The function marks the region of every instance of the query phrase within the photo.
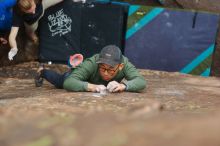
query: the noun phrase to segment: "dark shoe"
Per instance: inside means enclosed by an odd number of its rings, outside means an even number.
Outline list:
[[[35,79],[35,86],[37,87],[41,87],[43,84],[43,78],[41,74],[44,68],[44,66],[45,65],[41,64],[40,63],[39,68],[36,75],[35,76],[34,81]]]
[[[41,87],[43,84],[43,79],[40,75],[36,75],[35,78],[35,86],[37,87]]]

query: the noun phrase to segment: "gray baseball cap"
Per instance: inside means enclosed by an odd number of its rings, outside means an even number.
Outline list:
[[[98,63],[102,63],[107,64],[113,67],[116,65],[121,63],[122,59],[122,54],[120,49],[118,49],[120,48],[114,45],[109,45],[107,46],[106,46],[101,50],[98,61],[96,62]]]

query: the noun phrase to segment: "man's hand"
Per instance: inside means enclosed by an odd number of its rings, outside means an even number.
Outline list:
[[[10,61],[14,59],[13,58],[17,53],[18,49],[16,48],[12,48],[8,54],[8,58]]]
[[[107,86],[107,90],[110,92],[121,92],[125,90],[126,88],[127,87],[123,84],[121,84],[116,81],[113,81],[109,82]]]
[[[88,83],[88,85],[87,90],[93,92],[100,92],[104,90],[106,90],[106,86],[102,85],[97,85]]]

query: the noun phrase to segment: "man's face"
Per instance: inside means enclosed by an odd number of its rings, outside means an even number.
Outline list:
[[[109,65],[105,64],[99,64],[99,72],[103,80],[108,81],[115,77],[119,70],[120,64],[117,65],[113,67]]]

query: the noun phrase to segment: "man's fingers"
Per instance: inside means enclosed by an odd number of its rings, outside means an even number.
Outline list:
[[[114,81],[110,82],[107,86],[107,88],[108,90],[112,88],[111,87],[114,85]]]
[[[111,92],[115,92],[113,91],[115,90],[119,87],[116,85],[115,85],[111,86],[112,87],[108,90]]]
[[[114,89],[118,86],[119,83],[115,81],[110,82],[107,86],[107,88],[111,93],[113,90]]]
[[[119,92],[120,91],[120,87],[118,85],[115,89],[114,88],[112,92]]]
[[[113,92],[121,92],[125,90],[125,86],[121,84],[119,84],[116,86],[118,87],[114,89]]]
[[[100,89],[98,88],[97,87],[95,92],[100,92]]]
[[[106,90],[106,87],[103,85],[97,85],[95,90],[97,91],[95,92],[101,92],[102,90]]]

